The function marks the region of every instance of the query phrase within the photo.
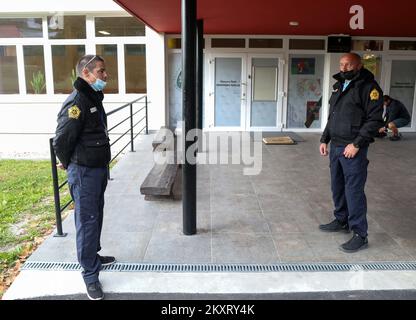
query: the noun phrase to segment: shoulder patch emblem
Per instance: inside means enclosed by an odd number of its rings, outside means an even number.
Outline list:
[[[81,112],[79,108],[75,105],[71,107],[68,110],[68,117],[74,119],[78,119],[80,115]]]
[[[370,99],[373,100],[378,100],[380,96],[380,95],[377,89],[374,88],[371,92],[370,95]]]

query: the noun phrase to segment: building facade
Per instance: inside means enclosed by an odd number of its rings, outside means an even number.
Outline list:
[[[60,105],[70,91],[75,63],[82,54],[100,54],[105,58],[110,76],[105,101],[107,111],[147,94],[150,102],[149,113],[149,128],[154,131],[165,125],[175,129],[182,118],[181,43],[180,34],[173,32],[158,32],[146,26],[111,0],[73,1],[69,2],[17,0],[2,7],[0,13],[0,122],[0,156],[24,155],[27,151],[32,156],[39,150],[47,151],[47,138],[53,134]],[[203,128],[208,131],[276,131],[321,132],[325,126],[329,108],[328,103],[334,81],[332,75],[338,72],[339,53],[328,53],[328,35],[264,34],[260,32],[252,34],[204,34],[204,87]],[[366,68],[373,72],[384,93],[402,101],[412,116],[412,122],[401,131],[416,132],[416,37],[402,36],[353,36],[350,49],[362,56]],[[162,18],[154,22],[163,25]]]
[[[163,57],[163,49],[158,48],[160,41],[163,45],[163,39],[152,30],[126,12],[111,0],[99,1],[65,1],[61,2],[44,0],[38,2],[23,0],[17,0],[12,4],[3,5],[0,11],[0,108],[2,115],[0,119],[0,157],[36,157],[44,158],[49,155],[48,138],[52,136],[56,127],[56,117],[62,103],[72,90],[72,83],[76,76],[75,67],[78,60],[83,54],[99,54],[105,59],[109,78],[105,93],[105,107],[107,111],[134,100],[146,93],[154,109],[149,118],[149,127],[158,128],[163,124],[163,113],[156,109],[161,105],[157,95],[149,87],[160,89],[152,83],[159,83],[164,81],[155,78],[153,68],[158,68],[158,54]],[[124,116],[120,114],[111,118],[111,123],[115,123]],[[151,55],[156,59],[148,59]]]

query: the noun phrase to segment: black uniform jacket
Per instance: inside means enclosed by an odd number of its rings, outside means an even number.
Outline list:
[[[404,105],[399,101],[395,99],[391,99],[390,105],[386,107],[386,121],[385,126],[388,126],[388,122],[389,123],[396,119],[401,118],[408,120],[410,123],[411,117],[408,111]]]
[[[333,87],[334,90],[329,102],[330,106],[328,120],[327,124],[320,141],[327,144],[331,141],[337,146],[345,146],[353,142],[357,146],[362,147],[367,146],[374,141],[374,137],[377,133],[379,128],[384,125],[382,117],[383,109],[383,94],[372,73],[363,67],[351,81],[345,91],[342,91],[343,85],[343,81],[339,73],[333,76],[337,81]]]
[[[66,169],[70,162],[89,167],[106,167],[110,161],[111,155],[108,135],[107,130],[107,118],[102,103],[104,95],[101,91],[97,92],[93,90],[89,84],[84,80],[78,77],[74,83],[74,90],[63,104],[58,116],[56,134],[53,140],[53,146],[57,156]]]

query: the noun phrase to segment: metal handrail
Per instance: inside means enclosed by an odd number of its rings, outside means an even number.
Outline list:
[[[151,102],[148,102],[147,95],[141,97],[107,113],[107,117],[122,110],[128,106],[130,106],[130,115],[125,119],[107,131],[110,132],[121,124],[130,119],[130,128],[109,146],[111,147],[129,132],[131,133],[129,143],[125,146],[110,160],[109,165],[126,149],[129,144],[131,145],[131,152],[134,152],[134,139],[145,130],[145,134],[148,135],[148,104]],[[57,232],[54,236],[57,237],[64,237],[68,234],[63,233],[62,224],[62,213],[73,201],[72,199],[63,206],[61,207],[60,191],[68,182],[67,178],[63,183],[59,184],[56,154],[53,147],[53,138],[49,138],[50,148],[52,177],[54,197]],[[142,110],[145,110],[145,115],[137,122],[133,126],[133,117]],[[133,129],[145,119],[145,125],[135,136],[133,130]],[[145,106],[133,113],[133,105],[136,103],[144,103]],[[110,170],[108,165],[108,178],[110,181]]]

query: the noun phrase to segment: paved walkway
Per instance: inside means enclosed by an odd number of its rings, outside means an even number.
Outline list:
[[[332,218],[332,202],[330,193],[328,159],[318,155],[319,134],[300,134],[305,141],[291,146],[262,146],[262,172],[257,176],[243,176],[244,165],[198,165],[198,233],[193,236],[182,235],[182,209],[180,200],[145,201],[139,191],[140,185],[153,165],[152,135],[139,137],[136,143],[136,152],[126,154],[112,170],[112,179],[107,188],[104,224],[102,236],[102,254],[115,255],[119,262],[152,263],[247,263],[269,264],[273,263],[330,262],[345,263],[397,261],[416,261],[416,199],[414,195],[416,184],[416,134],[404,134],[404,140],[397,142],[379,140],[370,147],[369,155],[370,163],[366,192],[368,200],[369,249],[353,254],[348,254],[339,250],[339,245],[349,239],[351,235],[321,233],[318,229],[318,224],[329,222]],[[373,279],[367,271],[360,285],[354,288],[355,272],[325,282],[325,273],[303,276],[297,273],[287,288],[270,284],[270,280],[283,276],[270,273],[259,281],[259,293],[325,291],[416,289],[416,272],[395,272],[386,277],[382,272],[375,272]],[[84,289],[79,272],[38,271],[28,270],[22,272],[3,298],[7,299],[83,293]],[[76,262],[74,223],[72,213],[64,222],[63,227],[68,236],[64,238],[49,237],[30,257],[28,261]],[[153,291],[152,282],[158,275],[140,273],[135,277],[146,282],[139,285],[140,292],[180,292],[184,293],[201,292],[191,286],[183,291],[172,291],[169,282],[176,283],[174,273],[166,274],[164,285]],[[127,278],[113,272],[102,272],[103,286],[113,292],[137,292],[123,290],[123,281],[133,274],[126,273]],[[35,274],[40,279],[55,279],[49,292],[34,286],[33,292],[25,294],[21,288],[27,286]],[[222,281],[218,281],[217,292],[214,287],[201,293],[222,293]],[[75,285],[75,291],[68,292],[68,280]],[[242,285],[243,290],[250,290],[250,286]],[[336,279],[340,279],[343,284],[338,286]],[[194,279],[198,283],[198,275],[194,275]],[[241,291],[248,294],[254,291]]]

